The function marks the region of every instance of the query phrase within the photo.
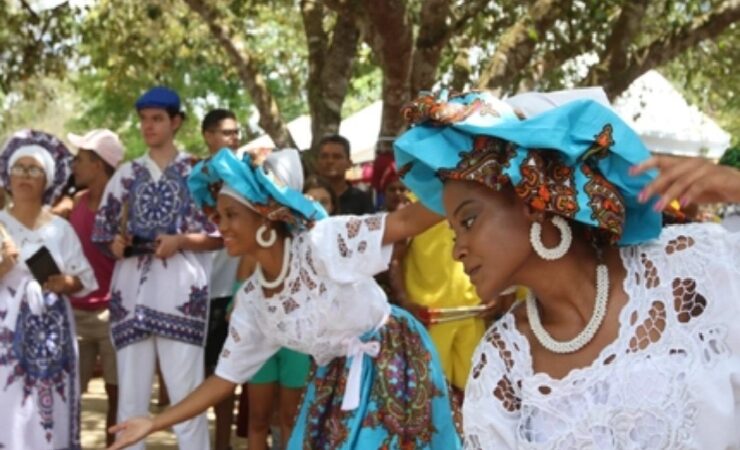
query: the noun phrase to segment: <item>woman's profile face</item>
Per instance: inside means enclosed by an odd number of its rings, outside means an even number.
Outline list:
[[[477,182],[450,180],[445,183],[443,200],[447,218],[455,234],[455,242],[453,253],[455,259],[461,261],[480,298],[484,301],[495,300],[501,291],[512,285],[512,279],[521,268],[532,252],[528,237],[531,222],[525,215],[524,205],[515,197],[513,190],[509,189],[499,192],[494,191]]]
[[[263,218],[243,204],[238,201],[231,196],[224,194],[219,194],[217,200],[218,221],[219,229],[224,242],[224,247],[230,256],[238,256],[253,253],[258,247],[255,236],[258,229],[264,222]]]
[[[10,184],[13,197],[16,202],[29,200],[38,201],[43,198],[46,184],[46,175],[43,166],[35,159],[31,157],[25,156],[19,158],[10,169]]]

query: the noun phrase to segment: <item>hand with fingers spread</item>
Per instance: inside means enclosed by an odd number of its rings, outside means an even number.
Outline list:
[[[153,419],[146,416],[142,416],[132,418],[126,421],[110,427],[108,431],[112,434],[116,434],[116,441],[106,450],[114,450],[123,449],[140,441],[153,431]]]
[[[639,196],[639,201],[645,203],[655,196],[660,196],[653,209],[660,212],[674,200],[678,200],[682,207],[697,203],[734,202],[740,201],[740,171],[730,167],[717,165],[712,162],[702,158],[692,158],[661,155],[655,156],[640,164],[632,167],[630,174],[639,175],[651,169],[658,169],[659,175],[655,180],[643,189]]]

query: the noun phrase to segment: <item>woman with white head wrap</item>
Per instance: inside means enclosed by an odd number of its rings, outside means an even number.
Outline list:
[[[59,140],[48,134],[30,130],[15,133],[0,154],[0,181],[13,197],[13,205],[0,213],[0,225],[3,229],[3,260],[0,264],[0,379],[6,383],[0,393],[0,402],[6,409],[5,424],[0,429],[0,448],[79,448],[79,394],[75,337],[72,315],[66,296],[73,293],[83,294],[97,287],[94,274],[82,252],[80,242],[70,225],[64,220],[51,214],[44,206],[53,202],[60,192],[69,174],[71,155]],[[46,248],[61,274],[51,276],[41,284],[34,276],[25,262],[41,248]]]

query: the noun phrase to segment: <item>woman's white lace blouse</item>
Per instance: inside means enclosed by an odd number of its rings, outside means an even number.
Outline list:
[[[325,365],[334,358],[347,355],[350,343],[363,334],[379,326],[391,310],[384,293],[374,280],[373,275],[388,268],[392,246],[381,247],[386,217],[380,214],[368,216],[338,216],[318,221],[310,231],[296,235],[291,244],[289,271],[280,292],[266,299],[255,275],[250,277],[239,290],[230,322],[230,330],[216,370],[218,376],[236,383],[242,383],[249,379],[281,346],[312,355],[318,365]]]
[[[620,334],[590,366],[572,371],[560,381],[533,371],[528,341],[517,331],[513,314],[509,312],[489,329],[475,352],[464,403],[465,449],[740,449],[740,233],[729,233],[716,225],[698,224],[666,228],[656,243],[622,249],[622,258],[628,274],[623,286],[630,299],[620,314]]]

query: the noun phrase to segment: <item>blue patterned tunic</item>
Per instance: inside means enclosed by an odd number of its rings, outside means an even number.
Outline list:
[[[49,292],[43,292],[38,282],[34,279],[24,261],[43,245],[47,247],[62,273],[79,277],[83,289],[79,294],[83,295],[97,289],[94,273],[85,258],[76,234],[67,221],[55,216],[38,229],[30,230],[4,211],[0,213],[0,225],[7,230],[20,252],[19,262],[0,280],[0,402],[4,420],[0,428],[0,449],[76,450],[80,448],[79,424],[80,398],[74,323],[68,300]]]
[[[203,345],[207,322],[208,300],[208,279],[211,254],[180,250],[171,257],[164,260],[148,255],[130,257],[117,261],[111,281],[111,333],[115,347],[119,349],[127,345],[156,335],[199,346]],[[186,154],[181,153],[162,171],[147,154],[120,167],[107,185],[101,206],[96,217],[93,240],[107,250],[108,245],[123,228],[129,236],[152,241],[160,234],[215,233],[215,227],[195,205],[190,197],[186,182],[194,159]]]

